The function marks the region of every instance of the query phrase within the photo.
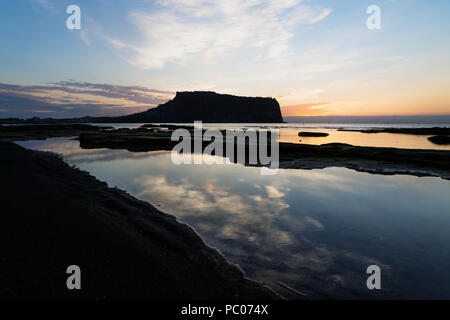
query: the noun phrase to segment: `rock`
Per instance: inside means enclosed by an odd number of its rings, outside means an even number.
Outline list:
[[[276,99],[272,98],[250,97],[242,97],[212,92],[177,92],[175,98],[153,109],[143,112],[121,117],[109,118],[110,122],[142,122],[165,123],[191,123],[194,121],[201,121],[209,123],[279,123],[283,122],[279,104]]]
[[[440,135],[438,136],[433,136],[428,138],[429,141],[435,144],[442,145],[450,145],[450,136],[446,136]]]
[[[299,131],[298,136],[303,137],[326,137],[330,135],[328,133],[312,132],[300,132]]]

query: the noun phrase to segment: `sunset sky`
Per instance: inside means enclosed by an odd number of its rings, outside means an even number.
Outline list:
[[[171,99],[176,91],[205,90],[239,95],[275,97],[281,103],[283,116],[344,115],[425,115],[450,114],[450,0],[341,0],[337,1],[323,0],[161,0],[157,1],[93,0],[1,0],[0,8],[0,117],[67,117],[91,115],[119,115],[145,110]],[[370,30],[366,27],[367,7],[373,4],[381,7],[381,30]],[[81,30],[68,30],[66,8],[73,3],[81,8]]]

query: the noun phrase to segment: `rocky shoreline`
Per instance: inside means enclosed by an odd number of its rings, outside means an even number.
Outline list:
[[[288,143],[280,143],[280,168],[293,169],[321,169],[329,167],[342,167],[368,173],[388,175],[401,174],[417,176],[428,176],[439,177],[443,179],[450,180],[450,151],[439,150],[402,149],[396,148],[362,147],[339,143],[333,143],[321,145],[304,145]]]
[[[0,161],[2,205],[2,221],[0,228],[1,267],[0,272],[0,298],[5,299],[160,299],[276,299],[280,297],[262,284],[245,278],[243,272],[236,266],[231,264],[216,250],[207,246],[192,228],[177,221],[175,217],[161,212],[151,205],[135,198],[121,190],[109,187],[94,177],[67,164],[57,155],[44,152],[27,150],[11,142],[0,141]],[[70,291],[66,286],[66,268],[70,265],[79,265],[82,272],[82,289]]]
[[[450,179],[450,151],[444,150],[403,149],[397,148],[366,147],[356,146],[340,143],[332,143],[321,145],[316,145],[285,143],[279,143],[280,161],[279,168],[294,169],[320,169],[330,167],[343,167],[363,172],[388,175],[401,174],[420,176],[432,176]],[[147,124],[135,129],[114,129],[110,127],[87,125],[70,125],[40,125],[0,126],[0,139],[9,140],[45,139],[45,138],[62,136],[69,137],[78,137],[81,147],[85,149],[105,148],[114,149],[122,149],[134,152],[143,152],[161,150],[171,150],[178,142],[170,140],[171,134],[176,129],[193,130],[193,126]],[[447,132],[448,128],[413,128],[410,132],[434,133]],[[203,148],[210,143],[204,141]],[[408,129],[398,129],[403,132]]]
[[[340,143],[332,143],[320,145],[296,144],[281,142],[279,148],[280,168],[293,169],[320,169],[330,167],[343,167],[364,172],[389,175],[398,174],[405,174],[417,176],[432,176],[450,179],[450,151],[442,150],[429,150],[371,147],[356,146]],[[160,131],[150,127],[145,128],[109,130],[104,132],[84,133],[79,135],[80,146],[87,149],[98,148],[123,149],[134,152],[142,152],[158,150],[171,150],[178,142],[170,141],[171,131]],[[203,148],[210,143],[203,142]]]

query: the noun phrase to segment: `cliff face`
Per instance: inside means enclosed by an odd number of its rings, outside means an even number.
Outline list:
[[[191,123],[196,120],[210,123],[278,123],[283,122],[279,104],[276,99],[270,98],[248,97],[242,97],[222,94],[218,94],[213,92],[177,92],[175,98],[155,108],[148,111],[120,117],[112,118],[112,122],[136,122]]]

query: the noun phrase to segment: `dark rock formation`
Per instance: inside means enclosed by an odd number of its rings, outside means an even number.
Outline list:
[[[303,137],[326,137],[330,135],[328,133],[314,132],[300,132],[299,131],[298,136]]]
[[[440,135],[439,136],[435,136],[431,137],[428,138],[429,141],[435,144],[442,145],[450,145],[450,136],[446,136]]]
[[[249,97],[241,97],[211,92],[178,92],[174,99],[153,109],[147,111],[126,116],[111,118],[110,122],[144,122],[167,123],[191,123],[197,120],[209,123],[279,123],[283,122],[279,104],[275,99],[271,98]]]

